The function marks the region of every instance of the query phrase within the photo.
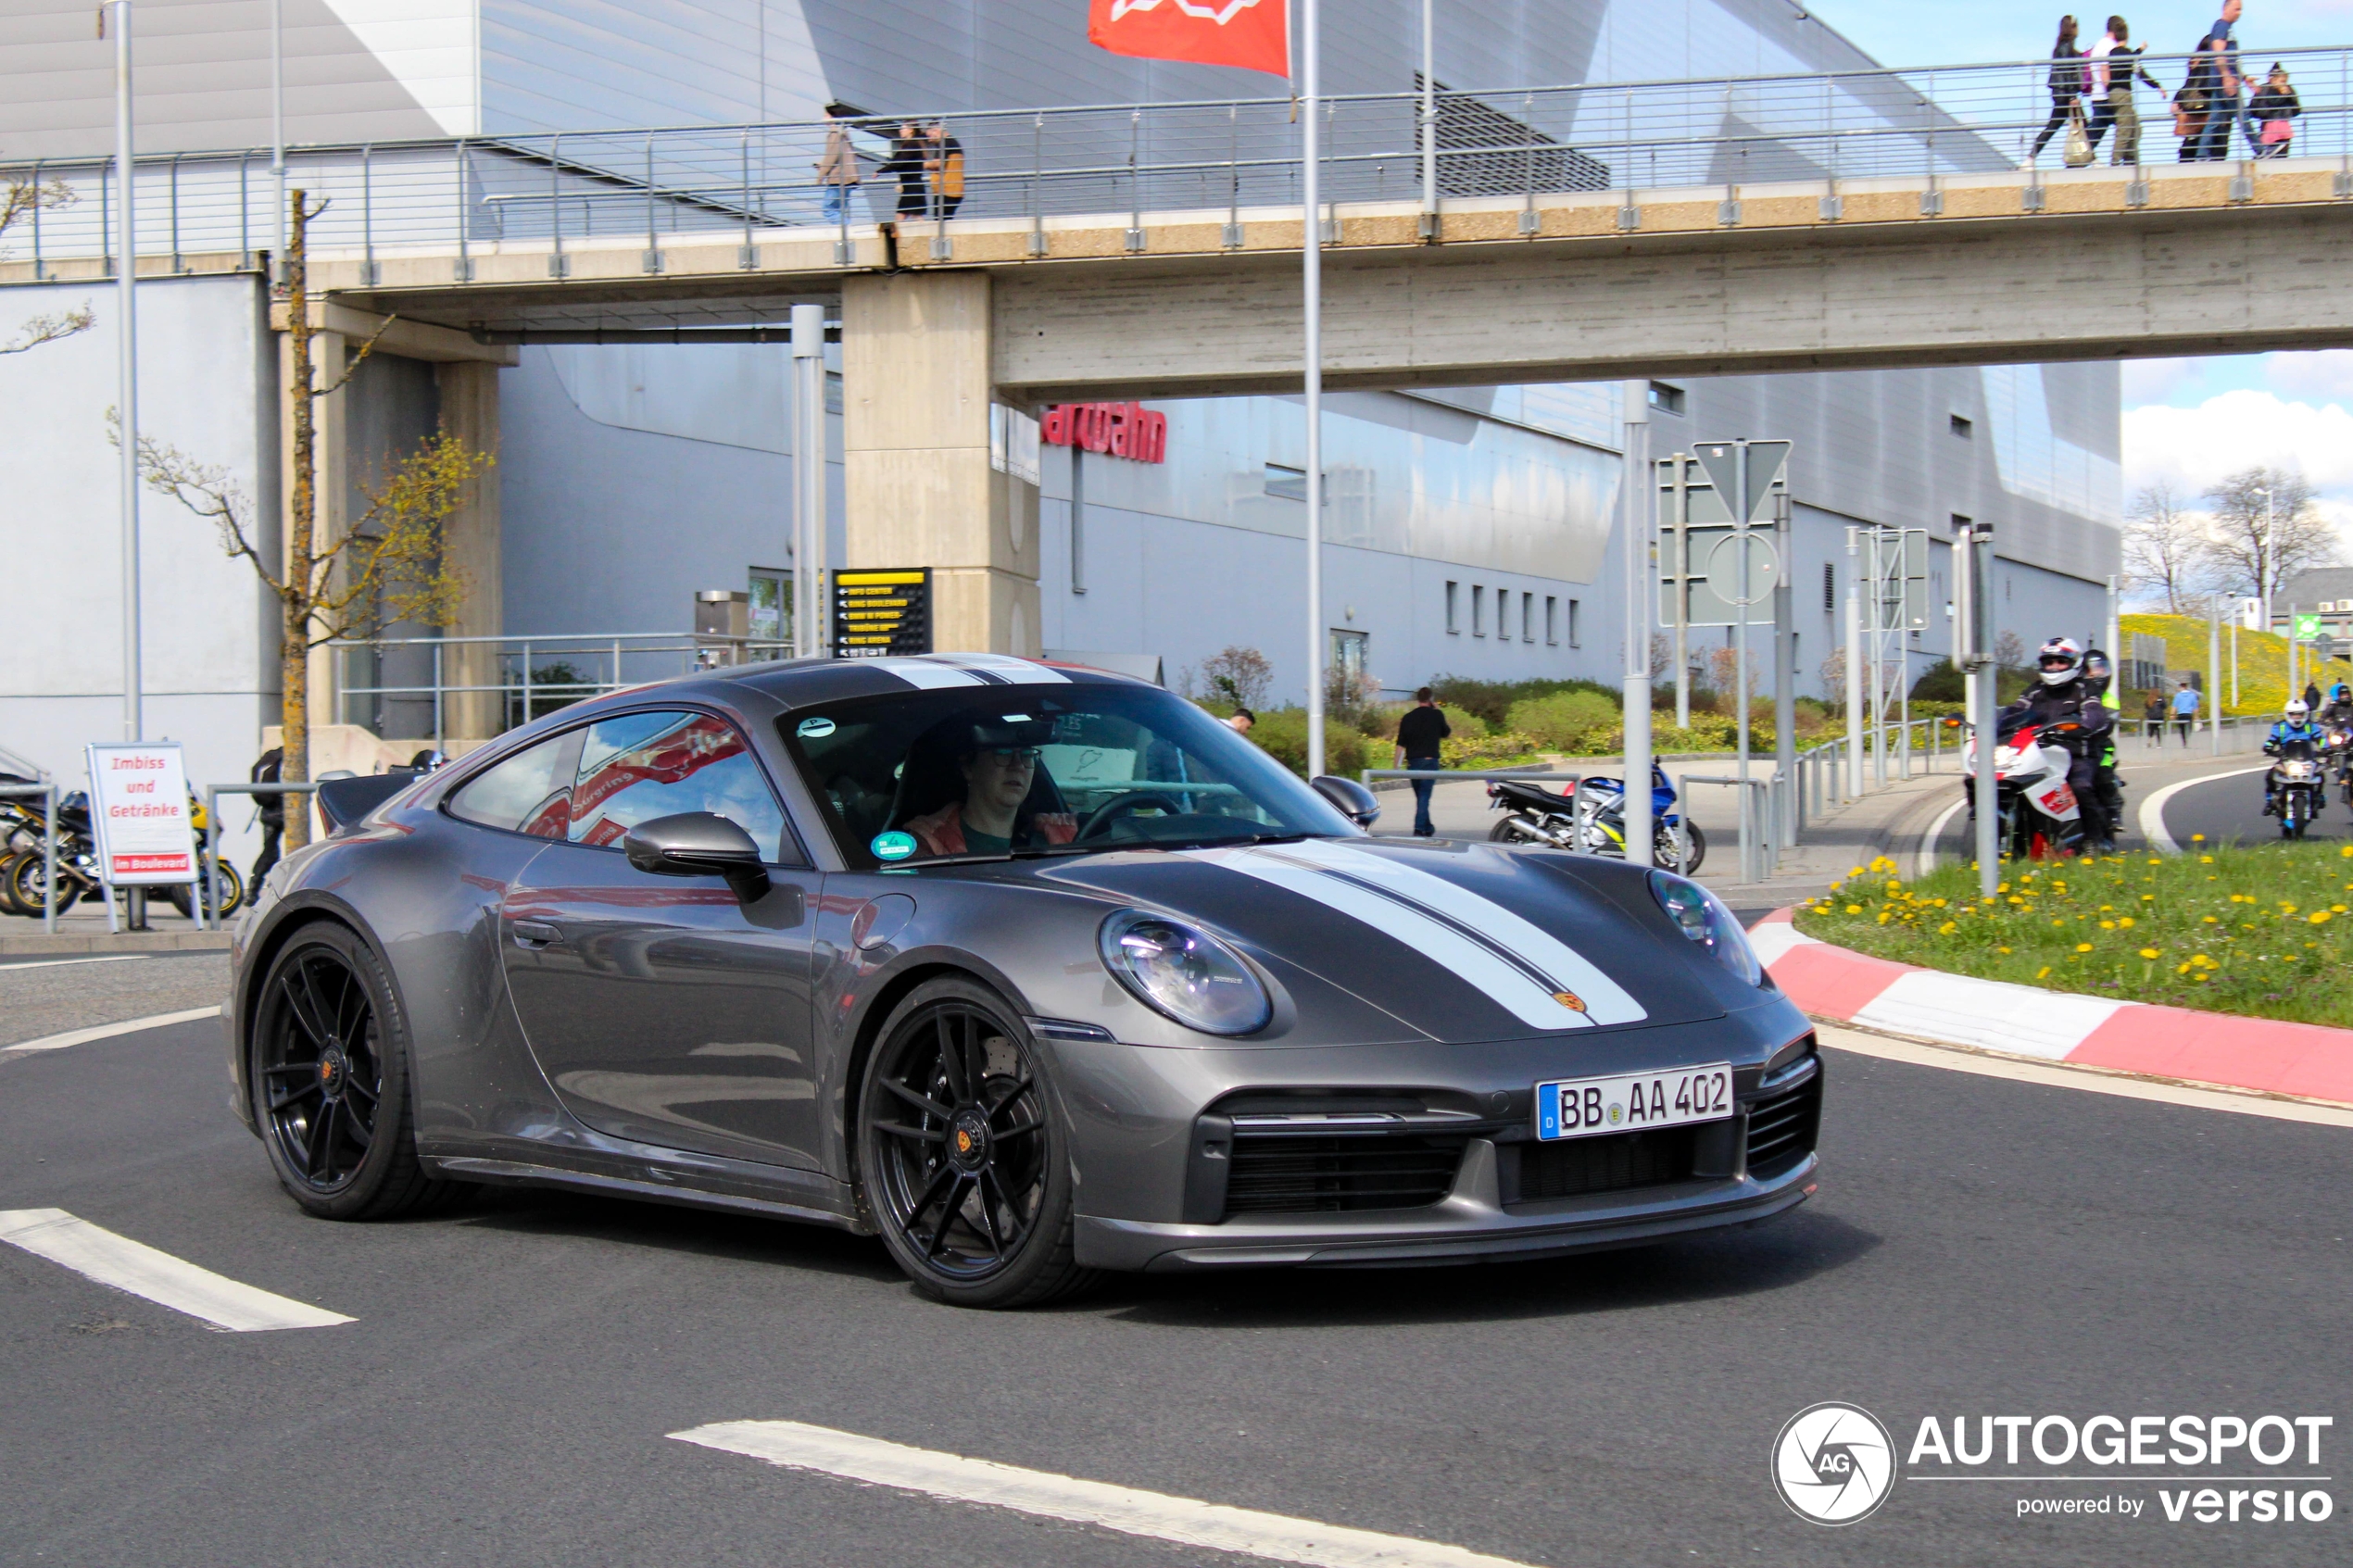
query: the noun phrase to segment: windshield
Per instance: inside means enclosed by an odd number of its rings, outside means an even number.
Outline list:
[[[1278,837],[1353,835],[1357,829],[1267,754],[1191,704],[1155,687],[1076,681],[1068,684],[957,688],[858,699],[794,712],[778,722],[785,744],[822,807],[843,855],[854,866],[1143,847],[1176,848]]]

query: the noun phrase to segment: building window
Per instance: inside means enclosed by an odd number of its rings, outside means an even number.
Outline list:
[[[1545,639],[1548,646],[1558,646],[1557,625],[1557,608],[1558,601],[1556,596],[1546,596],[1545,600],[1544,621]]]
[[[1964,439],[1970,439],[1973,435],[1973,425],[1970,420],[1957,414],[1953,414],[1949,416],[1949,431],[1954,436]]]
[[[1460,635],[1460,628],[1458,609],[1459,600],[1459,583],[1454,581],[1447,581],[1445,584],[1444,605],[1445,616],[1445,630],[1448,634]]]
[[[1567,640],[1570,647],[1581,646],[1580,613],[1580,601],[1572,597],[1567,603]]]
[[[1264,491],[1267,495],[1304,502],[1305,498],[1304,469],[1272,463],[1265,464]]]
[[[789,648],[793,639],[791,573],[786,570],[753,568],[749,573],[749,634],[754,643]]]
[[[1655,410],[1680,416],[1685,412],[1686,394],[1681,387],[1653,380],[1649,384],[1647,400],[1650,408]]]
[[[844,410],[844,377],[842,371],[826,371],[824,392],[825,410],[828,414],[840,415]]]
[[[1521,641],[1531,644],[1534,640],[1534,603],[1535,596],[1531,593],[1524,592],[1522,596],[1521,617]]]
[[[1822,588],[1822,607],[1826,612],[1834,611],[1836,608],[1836,575],[1834,563],[1826,562],[1823,567]]]
[[[1485,606],[1487,590],[1483,585],[1474,584],[1471,591],[1472,622],[1472,634],[1476,637],[1486,637]]]

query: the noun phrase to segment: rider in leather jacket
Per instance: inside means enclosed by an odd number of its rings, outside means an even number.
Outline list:
[[[2087,849],[2112,848],[2115,825],[2099,798],[2096,777],[2098,759],[2107,752],[2113,731],[2113,713],[2104,703],[2104,688],[2086,675],[2084,653],[2071,638],[2056,637],[2045,643],[2037,654],[2038,682],[2000,713],[2002,721],[2022,714],[2039,727],[2076,724],[2074,731],[2047,730],[2044,742],[2066,746],[2072,756],[2068,781],[2082,809]]]

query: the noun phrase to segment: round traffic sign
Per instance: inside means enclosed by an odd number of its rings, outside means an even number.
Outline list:
[[[1743,536],[1736,533],[1724,534],[1711,549],[1708,559],[1707,582],[1711,592],[1723,603],[1738,607],[1751,606],[1764,601],[1778,584],[1779,555],[1769,536],[1756,532],[1745,535],[1748,547],[1748,581],[1745,597],[1742,591],[1740,546]]]

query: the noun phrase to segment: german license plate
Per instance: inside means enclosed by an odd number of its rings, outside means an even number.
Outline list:
[[[1537,1130],[1540,1140],[1556,1140],[1630,1131],[1650,1130],[1726,1118],[1735,1113],[1730,1065],[1715,1063],[1660,1072],[1548,1082],[1536,1085]]]

